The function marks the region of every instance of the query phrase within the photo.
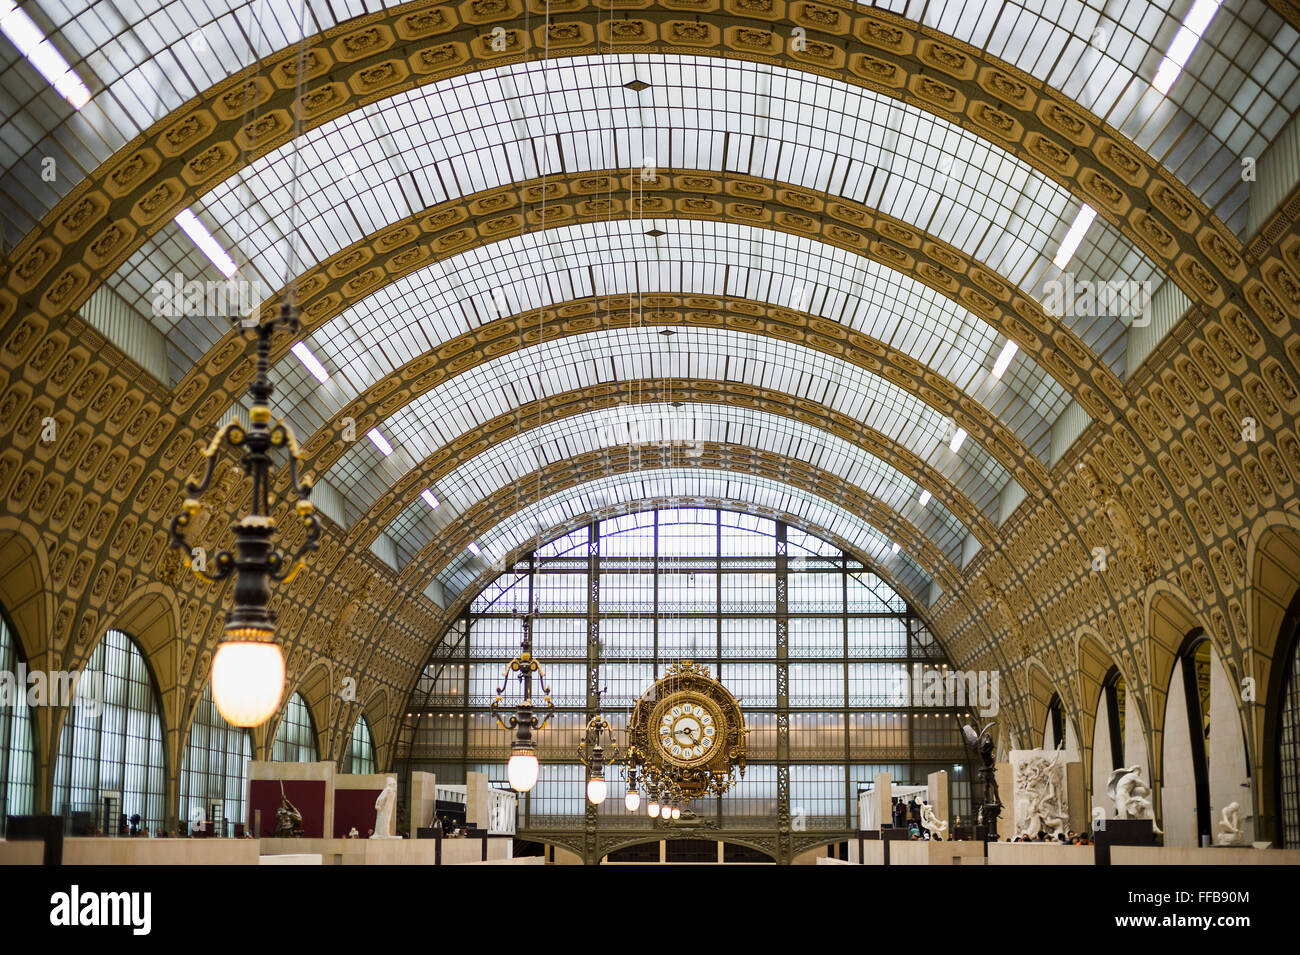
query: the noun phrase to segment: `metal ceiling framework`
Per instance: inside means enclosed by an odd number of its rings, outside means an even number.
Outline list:
[[[1031,191],[1062,187],[1054,236],[1081,200],[1097,208],[1105,246],[1102,261],[1149,262],[1178,284],[1202,313],[1221,320],[1228,336],[1215,344],[1233,366],[1234,339],[1255,354],[1261,334],[1282,336],[1298,310],[1293,278],[1277,256],[1246,255],[1241,245],[1245,197],[1227,174],[1239,155],[1260,151],[1295,109],[1295,6],[1277,3],[1292,25],[1261,11],[1252,22],[1231,2],[1220,12],[1188,69],[1185,94],[1145,108],[1149,73],[1178,21],[1143,4],[1126,6],[1136,14],[1118,58],[1133,67],[1106,71],[1108,53],[1081,58],[1098,20],[1085,15],[1058,38],[1046,20],[1013,4],[986,19],[939,13],[934,26],[960,35],[956,39],[885,13],[846,4],[752,4],[766,13],[744,16],[726,0],[718,25],[689,23],[686,1],[669,11],[652,5],[619,21],[576,3],[577,15],[557,14],[549,33],[566,55],[605,53],[625,43],[653,51],[679,50],[694,35],[698,55],[736,61],[765,59],[768,75],[793,68],[801,84],[818,71],[833,73],[835,82],[909,105],[915,112],[943,117],[956,137],[974,136],[1037,177]],[[457,76],[511,68],[512,62],[535,57],[542,31],[507,30],[507,50],[498,56],[483,39],[492,25],[522,18],[514,0],[474,0],[457,9],[412,3],[347,24],[306,44],[307,88],[296,91],[298,52],[251,39],[249,57],[226,57],[227,63],[265,59],[241,74],[156,103],[173,112],[122,109],[118,97],[127,87],[111,90],[114,107],[49,124],[49,91],[37,90],[9,121],[29,138],[31,148],[4,156],[2,189],[31,220],[9,263],[0,292],[0,322],[11,349],[19,353],[33,314],[81,329],[70,314],[98,285],[139,272],[140,255],[176,263],[165,233],[173,213],[213,193],[240,170],[286,143],[296,114],[310,131],[354,113],[371,123],[366,107]],[[1040,346],[1028,351],[1108,432],[1107,452],[1158,483],[1157,499],[1181,481],[1176,468],[1168,475],[1150,432],[1154,406],[1144,395],[1133,404],[1106,362],[1038,308],[1018,308],[1024,289],[997,276],[1004,257],[952,252],[929,227],[879,209],[866,228],[856,219],[843,245],[905,273],[915,270],[931,288],[947,284],[946,294],[1018,341]],[[346,242],[317,250],[316,266],[297,281],[311,329],[398,277],[484,240],[480,213],[471,228],[435,225],[394,242],[376,277],[372,255],[349,262]],[[171,411],[200,427],[220,416],[248,374],[230,340],[214,341],[175,389]],[[987,576],[988,602],[1004,620],[983,622],[975,611],[979,598],[960,587],[944,613],[966,612],[954,659],[990,651],[1001,665],[1030,645],[1016,620],[1020,614]],[[523,494],[499,488],[461,516],[453,536],[495,533],[508,547]],[[563,490],[637,464],[611,461],[612,449],[588,449],[549,462],[536,479]],[[732,467],[753,466],[755,476],[789,485],[790,461],[780,465],[759,451],[705,441],[700,445]],[[58,143],[59,156],[81,158],[84,172],[38,186],[34,161],[45,142]],[[376,414],[414,361],[367,380],[348,407],[374,396]],[[1061,494],[1046,501],[1069,524],[1079,522],[1078,480],[1064,473],[1052,476]],[[389,216],[377,231],[356,223],[354,248],[404,235],[402,216]],[[683,447],[636,449],[667,470],[676,465],[696,469]],[[516,230],[560,228],[540,219],[521,182],[511,182],[523,205]],[[1038,545],[1042,529],[1017,526],[1007,556]],[[427,544],[411,567],[445,569],[464,556],[432,555]],[[1113,604],[1132,587],[1128,577],[1092,583]],[[797,26],[812,34],[807,51],[786,51],[784,38]],[[817,476],[817,497],[846,492],[840,477]],[[409,591],[384,584],[378,619]],[[594,223],[614,217],[612,206],[581,214],[574,203],[574,219]],[[1179,504],[1203,535],[1202,499]],[[1094,460],[1094,494],[1106,501],[1105,467]],[[727,168],[724,152],[716,176],[733,184],[748,178]],[[986,29],[987,52],[960,42]],[[158,121],[133,139],[130,124],[146,116]],[[1028,617],[1053,612],[1027,593]],[[1012,65],[997,58],[1007,53],[1047,59]],[[1267,395],[1249,384],[1251,400],[1268,410]],[[524,332],[523,314],[495,320]],[[829,218],[821,208],[811,217],[824,236]],[[11,60],[0,66],[7,78],[27,67]],[[1147,545],[1126,543],[1134,567]],[[153,64],[140,66],[139,77],[166,75]],[[776,200],[778,178],[765,168],[767,188]],[[1013,638],[1005,649],[989,637],[1002,630]],[[426,202],[404,210],[410,218],[438,204]],[[1184,588],[1195,597],[1197,579],[1183,575]],[[1213,622],[1220,642],[1227,625],[1220,614]],[[683,188],[669,203],[700,197]],[[331,437],[322,430],[312,441],[317,450]],[[922,554],[928,542],[917,532],[914,547]],[[922,23],[931,19],[928,5],[917,6]],[[1285,374],[1269,383],[1285,394]],[[1111,623],[1102,621],[1106,642],[1113,642]],[[192,437],[181,427],[171,445]],[[731,218],[733,202],[714,217]],[[188,458],[167,455],[181,470]],[[86,122],[100,139],[89,145]],[[674,205],[672,219],[691,217]],[[257,246],[269,257],[274,240]],[[469,572],[453,579],[471,587]],[[1079,106],[1096,105],[1101,119]],[[1139,659],[1138,681],[1148,675]],[[1050,79],[1064,95],[1042,85]]]
[[[1295,108],[1293,85],[1300,59],[1294,44],[1300,17],[1294,4],[1281,0],[1249,10],[1231,2],[1215,16],[1173,97],[1154,97],[1144,88],[1180,23],[1177,15],[1154,2],[1126,3],[1118,14],[1103,0],[1086,0],[1063,8],[1044,0],[1003,3],[986,0],[954,6],[925,0],[896,0],[876,5],[1008,64],[1031,80],[1050,85],[1138,143],[1228,222],[1240,207],[1240,190],[1223,183],[1225,168],[1242,155],[1258,155]],[[205,9],[174,0],[144,0],[126,7],[108,0],[71,0],[58,5],[32,4],[29,11],[92,88],[93,98],[81,112],[54,118],[47,89],[9,48],[0,53],[0,76],[16,102],[0,132],[6,147],[0,165],[0,189],[32,218],[8,225],[20,236],[78,185],[80,177],[125,147],[155,121],[266,56],[321,33],[344,34],[350,18],[366,15],[382,29],[393,14],[417,15],[404,35],[426,30],[465,43],[483,23],[523,18],[525,6],[517,0],[477,0],[457,8],[426,3],[381,4],[333,2],[326,0],[248,0]],[[814,37],[839,38],[860,22],[867,8],[848,3],[793,4],[788,17],[783,4],[702,4],[699,11],[732,16],[749,9],[788,36],[802,12]],[[41,157],[65,157],[72,173],[48,183],[39,175]],[[592,11],[591,4],[570,1],[554,11],[561,18]],[[680,38],[702,46],[717,41],[718,26]],[[585,35],[564,34],[550,38],[557,47],[595,39],[589,25]],[[660,27],[663,15],[652,7],[636,13]],[[877,22],[888,28],[896,18],[873,8]],[[346,62],[362,51],[354,46],[341,51]],[[655,42],[659,31],[632,39]],[[621,37],[611,31],[603,40],[614,45]],[[529,11],[543,13],[543,3],[532,2]]]

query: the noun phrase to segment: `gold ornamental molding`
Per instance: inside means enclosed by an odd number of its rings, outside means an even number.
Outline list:
[[[1268,5],[1283,18],[1300,32],[1300,4],[1292,0],[1267,0]]]
[[[641,379],[595,385],[558,394],[539,402],[531,402],[489,420],[442,446],[397,480],[348,528],[346,538],[350,545],[366,548],[425,488],[437,482],[465,462],[512,437],[564,418],[614,407],[667,402],[700,403],[760,410],[804,423],[857,446],[865,452],[889,464],[927,490],[988,548],[1001,540],[997,527],[958,488],[910,451],[866,425],[825,406],[781,392],[738,383],[679,379]],[[323,447],[339,451],[340,443],[329,438]]]
[[[290,285],[261,305],[264,318],[277,313],[284,295],[292,291],[300,305],[304,330],[319,329],[352,306],[403,277],[451,257],[491,243],[541,229],[621,219],[630,215],[744,223],[794,236],[816,238],[832,246],[864,256],[911,277],[1011,338],[1096,420],[1108,422],[1121,418],[1128,401],[1118,377],[1072,332],[1047,313],[1037,301],[970,257],[870,208],[847,200],[827,202],[805,191],[751,177],[692,171],[661,170],[648,183],[629,173],[605,171],[548,178],[546,222],[536,206],[544,191],[540,180],[494,189],[432,207],[360,240],[303,273]],[[232,331],[216,344],[176,387],[174,410],[201,426],[217,420],[243,388],[253,369],[242,339]],[[801,322],[811,330],[842,339],[862,335],[830,321],[785,310],[779,310],[785,323]],[[911,377],[934,376],[904,355],[898,365]],[[531,321],[563,317],[559,305],[528,314]],[[284,356],[292,342],[281,335],[273,344],[273,358]],[[1046,472],[1036,459],[1025,461],[1041,484]],[[630,202],[626,197],[633,188],[646,193]],[[994,419],[981,410],[975,412],[990,426]]]
[[[919,24],[844,0],[788,3],[784,0],[646,0],[617,20],[595,3],[574,0],[552,5],[552,22],[547,29],[540,16],[525,33],[523,0],[470,0],[456,7],[419,1],[351,21],[274,54],[217,84],[155,124],[95,170],[52,210],[15,250],[0,293],[0,338],[9,338],[15,318],[33,310],[56,320],[78,308],[96,287],[180,209],[293,136],[296,123],[308,130],[374,101],[449,77],[540,57],[544,40],[551,56],[590,56],[614,50],[696,54],[771,63],[877,91],[949,120],[1030,164],[1098,210],[1174,279],[1195,302],[1214,309],[1237,296],[1267,324],[1277,324],[1300,300],[1300,286],[1243,260],[1241,242],[1185,187],[1127,138],[1072,101],[997,58]],[[796,27],[807,33],[805,48],[795,52],[787,42]],[[495,25],[504,29],[506,50],[494,52],[490,34]]]
[[[837,476],[789,456],[731,444],[699,442],[692,448],[643,444],[589,451],[546,466],[519,479],[511,486],[500,488],[462,513],[413,557],[399,573],[399,581],[412,591],[422,591],[466,546],[522,509],[557,492],[608,476],[640,474],[668,468],[718,470],[767,478],[793,486],[851,512],[888,538],[902,543],[910,558],[949,591],[960,582],[960,572],[915,526],[865,491]]]

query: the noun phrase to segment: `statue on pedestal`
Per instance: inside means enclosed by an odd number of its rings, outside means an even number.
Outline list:
[[[397,796],[397,782],[395,777],[390,776],[375,803],[376,819],[373,834],[369,837],[376,840],[399,838],[394,831]]]
[[[281,780],[282,806],[276,811],[277,819],[277,827],[273,835],[278,838],[299,838],[303,837],[302,818],[301,814],[286,797],[283,780]]]
[[[1220,830],[1216,838],[1217,844],[1221,846],[1241,845],[1244,834],[1242,828],[1239,802],[1233,801],[1223,808],[1219,825]]]
[[[1154,833],[1162,835],[1162,831],[1155,823],[1151,800],[1151,791],[1141,778],[1140,766],[1115,769],[1111,774],[1106,791],[1113,801],[1116,819],[1152,819]]]
[[[930,833],[932,838],[937,839],[942,838],[947,829],[947,822],[938,819],[932,806],[925,800],[918,800],[922,825]]]
[[[987,826],[987,837],[994,842],[998,839],[997,821],[1002,809],[996,778],[996,767],[995,742],[990,731],[997,722],[989,722],[978,734],[972,724],[966,724],[962,726],[963,737],[968,750],[980,763],[978,776],[983,785],[982,803],[977,812],[977,824]]]

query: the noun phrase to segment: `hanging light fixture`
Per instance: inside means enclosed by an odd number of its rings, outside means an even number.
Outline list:
[[[602,737],[608,738],[611,751],[610,760],[617,760],[618,748],[609,723],[598,713],[588,723],[583,732],[583,739],[577,749],[581,762],[588,767],[590,775],[587,785],[587,798],[590,803],[598,806],[604,802],[608,794],[608,786],[604,774],[605,767],[604,748],[602,744]]]
[[[298,475],[302,456],[294,432],[282,421],[273,425],[269,400],[274,388],[268,377],[271,340],[280,328],[292,335],[298,331],[297,309],[286,299],[276,317],[257,325],[256,368],[247,390],[251,404],[247,428],[238,419],[223,426],[203,452],[206,464],[202,480],[188,482],[183,510],[170,523],[171,546],[182,550],[185,565],[200,578],[214,583],[235,574],[233,605],[226,617],[223,638],[214,658],[212,673],[213,699],[224,720],[238,727],[253,727],[262,724],[278,710],[285,683],[284,655],[275,639],[275,614],[269,609],[270,581],[288,583],[303,565],[306,553],[317,548],[321,526],[310,501],[311,481]],[[253,478],[251,512],[233,523],[234,553],[222,550],[211,561],[199,560],[200,550],[191,548],[184,535],[201,507],[199,496],[208,490],[216,470],[217,454],[223,443],[242,452],[239,466],[245,476]],[[296,509],[304,524],[305,539],[292,558],[286,558],[272,543],[276,523],[271,513],[271,449],[283,447],[289,451],[289,488],[298,499]]]
[[[542,729],[553,716],[554,707],[541,665],[532,655],[531,631],[532,612],[521,617],[523,633],[520,654],[507,664],[491,710],[500,726],[515,733],[507,766],[507,774],[512,789],[521,793],[530,791],[536,783],[539,775],[539,765],[533,732]],[[522,697],[515,714],[506,723],[498,712],[511,672],[516,673],[522,685]],[[541,683],[547,709],[546,716],[539,720],[533,711],[532,686],[534,671]],[[516,611],[516,618],[522,616]]]
[[[640,807],[641,797],[637,787],[637,774],[630,750],[627,757],[631,766],[628,775],[628,782],[625,797],[625,808],[628,812],[636,813]]]

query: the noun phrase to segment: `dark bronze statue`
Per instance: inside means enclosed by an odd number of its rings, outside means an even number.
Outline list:
[[[972,724],[966,724],[961,727],[965,744],[972,757],[979,761],[978,776],[983,785],[982,803],[977,814],[977,820],[987,827],[987,838],[993,841],[997,841],[997,821],[1001,811],[1002,805],[996,779],[996,749],[994,739],[990,731],[997,723],[989,722],[978,734]]]
[[[286,797],[283,781],[281,781],[282,799],[282,805],[277,811],[277,825],[274,836],[278,838],[299,838],[303,837],[302,818],[301,814]]]

